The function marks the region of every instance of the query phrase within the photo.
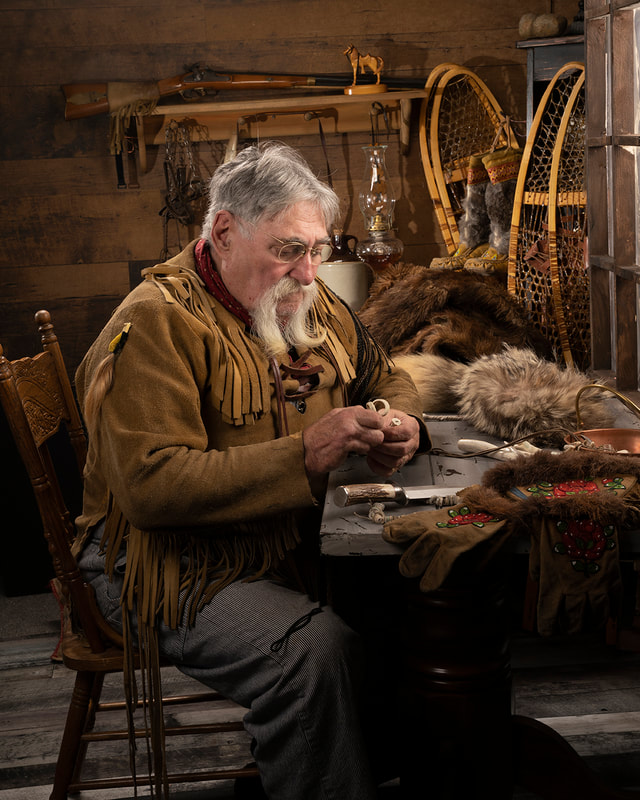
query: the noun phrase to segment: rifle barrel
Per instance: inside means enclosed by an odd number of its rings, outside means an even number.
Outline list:
[[[66,101],[65,110],[65,120],[72,120],[115,111],[131,103],[142,100],[153,100],[191,90],[211,90],[218,91],[233,90],[344,87],[352,85],[353,74],[337,73],[317,75],[290,75],[247,73],[217,73],[207,70],[199,80],[197,73],[190,72],[157,81],[127,81],[119,82],[66,84],[62,86]],[[383,83],[394,88],[424,88],[425,80],[421,78],[385,77]],[[367,73],[357,80],[359,84],[373,84],[376,76]]]

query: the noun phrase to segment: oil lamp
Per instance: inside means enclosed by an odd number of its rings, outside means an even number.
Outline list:
[[[367,162],[365,173],[359,194],[359,206],[364,218],[364,222],[368,236],[357,243],[356,250],[357,256],[375,272],[381,271],[396,263],[401,258],[403,251],[403,243],[395,237],[393,230],[393,214],[395,199],[385,160],[387,145],[377,144],[363,147]]]

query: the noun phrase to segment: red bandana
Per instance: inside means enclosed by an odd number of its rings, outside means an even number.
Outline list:
[[[253,321],[248,311],[229,292],[213,263],[207,242],[201,238],[196,245],[195,252],[197,273],[205,283],[207,289],[222,305],[250,328],[252,327]]]

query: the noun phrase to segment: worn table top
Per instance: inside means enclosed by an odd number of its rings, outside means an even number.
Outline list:
[[[321,528],[321,552],[327,556],[398,556],[404,548],[384,541],[381,534],[383,525],[368,520],[369,502],[340,508],[333,500],[336,486],[359,483],[381,483],[386,481],[370,471],[363,457],[353,456],[343,466],[330,475]],[[417,456],[399,472],[394,474],[391,480],[401,486],[434,485],[443,487],[443,494],[447,494],[446,487],[464,487],[479,483],[483,473],[501,462],[494,458],[483,456],[456,457],[447,453],[462,455],[457,445],[460,439],[474,439],[501,446],[504,442],[477,431],[461,419],[454,417],[441,418],[427,418],[426,422],[433,442],[433,452]],[[405,506],[390,502],[385,504],[385,514],[395,516],[426,509],[432,507],[413,503]],[[623,408],[616,420],[616,427],[640,427],[640,420]],[[640,553],[640,531],[627,532],[625,547],[635,553]],[[529,551],[529,537],[513,537],[512,546],[514,552],[525,553]]]
[[[380,483],[386,481],[370,471],[363,457],[352,456],[343,467],[333,472],[330,476],[321,529],[321,548],[324,555],[340,556],[355,555],[393,555],[401,552],[402,548],[384,541],[381,535],[381,525],[368,520],[369,502],[341,508],[334,503],[335,488],[340,485],[359,483]],[[465,487],[479,482],[483,472],[500,462],[488,457],[475,457],[459,458],[429,453],[417,456],[399,472],[395,473],[391,480],[401,486],[434,485],[443,487],[443,495],[448,493],[446,487]],[[458,439],[479,439],[498,445],[504,443],[485,435],[481,435],[462,420],[428,420],[427,424],[432,440],[434,450],[461,454],[457,446]],[[386,503],[385,514],[396,516],[428,508],[417,504],[402,506],[395,503]]]

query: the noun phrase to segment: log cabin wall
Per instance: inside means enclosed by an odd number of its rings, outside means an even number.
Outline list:
[[[455,0],[451,4],[425,0],[214,0],[5,0],[0,15],[2,73],[0,90],[2,186],[0,270],[0,341],[10,359],[39,349],[32,314],[46,307],[52,314],[71,374],[117,303],[139,279],[140,267],[159,261],[165,245],[161,211],[165,203],[164,147],[149,147],[147,173],[127,174],[128,187],[118,189],[113,157],[109,152],[109,118],[107,114],[65,122],[62,83],[160,79],[179,74],[196,62],[224,72],[306,73],[349,72],[349,65],[342,51],[349,45],[384,58],[386,75],[426,78],[433,67],[446,61],[461,64],[479,73],[512,119],[526,119],[526,53],[516,48],[519,19],[524,12],[564,14],[570,22],[578,8],[576,0],[510,0]],[[397,232],[405,245],[405,261],[428,264],[431,258],[445,252],[422,170],[415,101],[409,153],[401,156],[397,134],[390,138],[388,164],[395,179]],[[361,146],[370,143],[367,132],[327,135],[328,159],[335,189],[342,199],[346,231],[357,236],[364,235],[356,197],[364,166]],[[287,140],[301,150],[320,175],[327,174],[317,123],[309,122],[309,134]],[[172,254],[198,234],[198,225],[179,226],[172,222],[168,228],[167,247]],[[221,159],[220,144],[197,146],[202,173],[205,178]],[[0,433],[0,443],[6,456],[8,437]]]
[[[316,73],[349,72],[343,51],[349,44],[385,58],[385,74],[426,78],[434,65],[452,61],[477,71],[512,118],[525,119],[526,54],[515,47],[520,16],[525,11],[564,13],[570,21],[577,10],[576,0],[563,4],[532,0],[524,8],[520,1],[456,0],[451,4],[420,0],[349,0],[210,0],[97,2],[93,0],[7,0],[0,11],[2,46],[2,197],[0,269],[0,340],[11,357],[28,351],[34,338],[33,312],[43,306],[51,311],[72,371],[112,310],[137,278],[138,262],[158,261],[163,250],[164,148],[149,148],[149,172],[138,175],[139,188],[117,189],[114,161],[108,150],[109,118],[105,115],[65,122],[61,84],[113,80],[153,80],[178,74],[196,61],[226,72]],[[424,180],[415,123],[409,155],[400,157],[397,136],[391,139],[388,158],[397,190],[396,222],[408,262],[424,263],[445,251]],[[363,234],[357,192],[364,164],[360,146],[368,143],[367,133],[326,136],[335,188],[343,200],[346,228],[355,235]],[[287,140],[299,147],[321,175],[326,172],[316,124],[310,123],[310,135]],[[171,252],[197,234],[197,227],[178,231],[173,223],[168,231]],[[221,148],[198,146],[203,166],[213,168]]]

